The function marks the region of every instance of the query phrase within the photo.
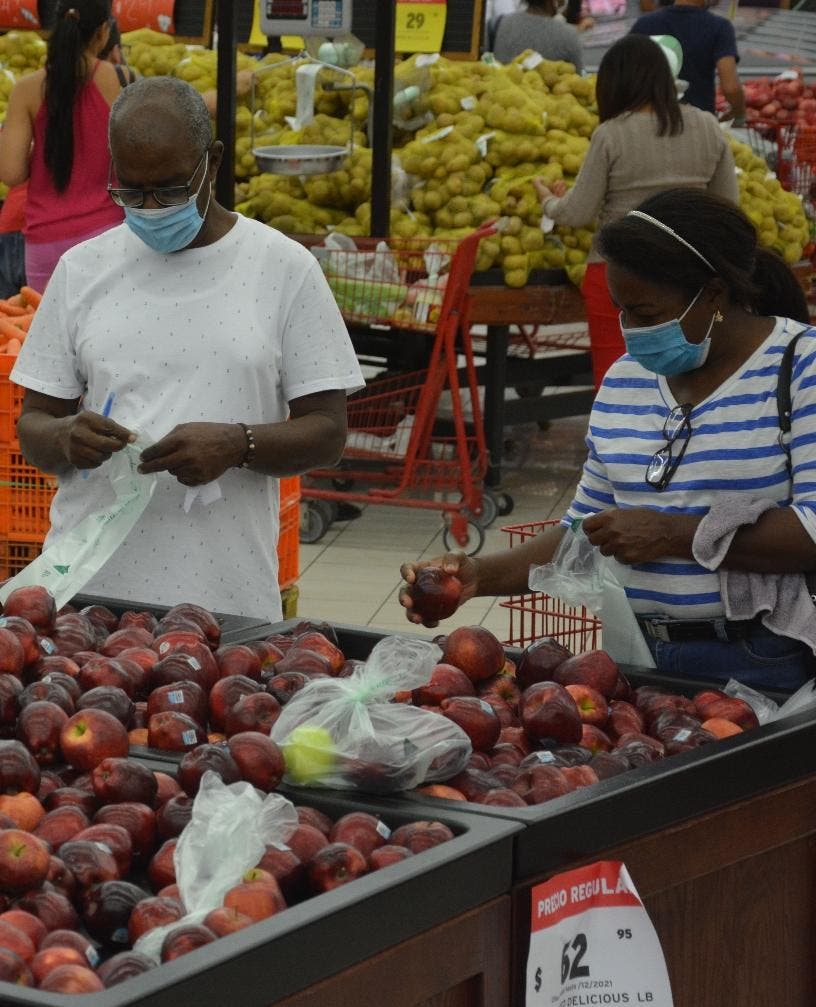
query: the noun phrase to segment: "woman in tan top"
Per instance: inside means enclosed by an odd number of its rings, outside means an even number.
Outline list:
[[[728,142],[715,117],[692,106],[679,104],[669,63],[659,46],[646,36],[627,35],[614,44],[603,57],[598,71],[596,91],[600,122],[574,185],[568,192],[563,182],[555,183],[550,190],[538,179],[537,187],[545,214],[560,224],[576,227],[596,222],[599,228],[621,217],[648,198],[666,189],[699,188],[737,203],[738,191],[735,167]],[[582,288],[589,326],[595,384],[598,388],[607,369],[624,351],[616,307],[609,296],[606,279],[606,265],[593,242]]]

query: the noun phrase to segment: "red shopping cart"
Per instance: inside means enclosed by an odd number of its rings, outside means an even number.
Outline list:
[[[349,327],[388,327],[396,340],[403,331],[427,333],[430,343],[426,367],[409,372],[385,375],[370,380],[364,389],[348,397],[348,442],[339,467],[311,471],[302,484],[301,542],[318,542],[330,525],[340,502],[379,504],[441,511],[445,522],[444,548],[461,548],[473,555],[484,542],[484,527],[495,515],[483,486],[487,454],[470,332],[470,281],[480,240],[495,233],[494,225],[486,225],[460,239],[358,239],[353,248],[314,249]]]
[[[499,604],[510,612],[509,627],[506,645],[524,647],[536,640],[545,637],[552,637],[574,653],[597,649],[601,646],[601,622],[588,609],[572,607],[549,595],[537,593],[511,597]],[[507,526],[501,529],[509,534],[509,544],[511,548],[533,537],[546,528],[556,525],[558,521],[544,521]]]

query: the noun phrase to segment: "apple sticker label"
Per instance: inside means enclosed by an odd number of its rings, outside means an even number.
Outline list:
[[[391,834],[391,830],[386,823],[381,820],[379,820],[376,827],[376,831],[386,840],[390,839]]]
[[[195,730],[189,729],[182,733],[182,740],[185,745],[192,745],[196,744],[197,739],[197,735]]]
[[[167,694],[168,702],[174,705],[182,704],[184,701],[184,694],[182,690],[175,690]]]
[[[100,957],[97,951],[90,945],[85,950],[85,956],[92,968],[95,968],[99,961]]]
[[[201,665],[199,661],[195,658],[189,655],[188,659],[190,667],[197,671],[201,669]]]
[[[44,637],[39,640],[41,649],[50,655],[55,653],[57,648],[53,641],[48,638]]]
[[[479,703],[482,709],[486,713],[494,713],[493,707],[486,701],[480,698]]]
[[[678,731],[675,735],[674,740],[677,742],[684,742],[690,738],[692,733],[690,729],[685,728]]]
[[[550,764],[556,761],[556,757],[552,751],[538,751],[533,753],[539,762],[545,764]]]
[[[159,645],[159,653],[164,655],[171,645],[166,641]]]
[[[120,927],[113,931],[111,935],[111,939],[114,943],[121,944],[129,944],[129,936],[128,929],[124,927]]]

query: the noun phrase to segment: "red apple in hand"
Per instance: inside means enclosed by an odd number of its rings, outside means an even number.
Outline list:
[[[408,590],[412,603],[412,611],[421,616],[423,623],[434,624],[453,615],[459,606],[462,590],[462,582],[453,574],[440,567],[432,566],[425,566],[416,571],[415,580]]]
[[[61,748],[64,759],[74,767],[85,770],[91,770],[107,757],[125,757],[129,751],[129,743],[127,730],[118,719],[103,710],[90,708],[75,714],[63,726],[60,737]]]

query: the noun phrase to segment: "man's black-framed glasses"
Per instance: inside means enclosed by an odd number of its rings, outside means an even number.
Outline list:
[[[145,196],[151,195],[160,206],[167,207],[182,205],[186,203],[192,194],[191,189],[194,180],[208,152],[206,149],[202,154],[190,179],[186,184],[161,187],[153,189],[143,189],[112,187],[112,181],[113,163],[109,164],[109,172],[107,190],[110,197],[117,205],[127,208],[138,209],[143,207]]]
[[[674,407],[668,415],[664,423],[663,434],[666,440],[666,445],[655,453],[651,459],[647,468],[645,479],[648,485],[661,492],[668,486],[684,455],[691,435],[690,415],[692,408],[692,404],[686,403]]]

